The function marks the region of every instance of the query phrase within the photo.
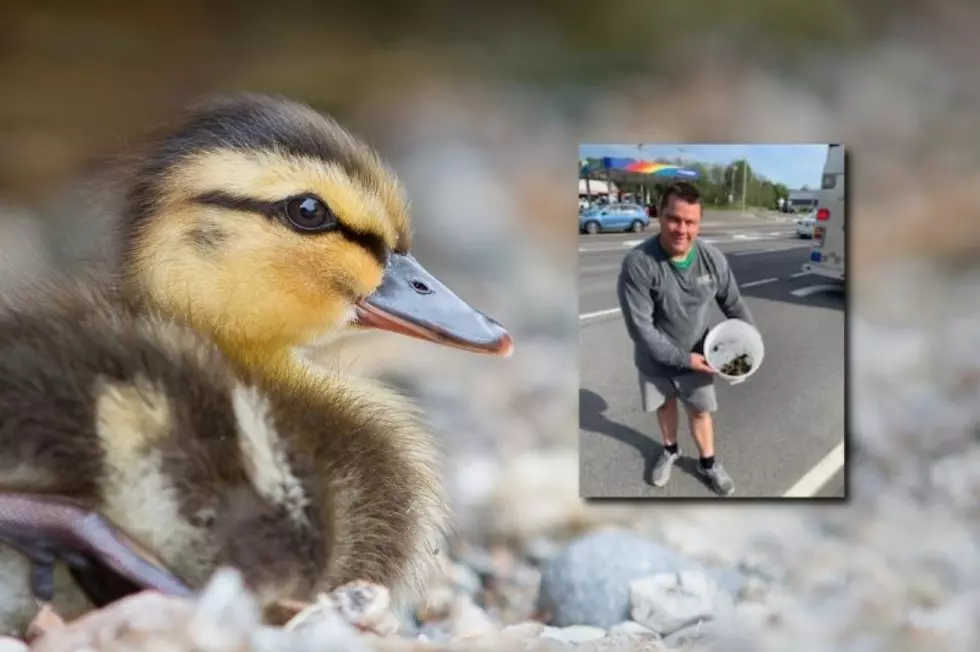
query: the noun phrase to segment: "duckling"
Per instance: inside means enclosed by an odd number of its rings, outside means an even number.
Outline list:
[[[123,254],[118,283],[62,285],[32,297],[42,308],[11,304],[0,318],[0,543],[0,617],[0,631],[18,633],[43,601],[68,617],[145,587],[187,596],[221,564],[237,567],[264,606],[303,600],[352,580],[384,584],[400,602],[418,596],[450,521],[438,468],[438,447],[412,402],[374,381],[321,372],[296,362],[294,351],[329,339],[348,328],[378,328],[478,352],[509,356],[513,340],[503,327],[456,296],[411,255],[411,222],[402,187],[376,154],[332,120],[303,105],[270,96],[240,95],[203,104],[164,134],[138,168],[120,232]]]
[[[212,102],[186,119],[148,154],[129,193],[123,233],[123,283],[147,304],[210,335],[231,359],[247,367],[283,371],[297,348],[328,341],[345,326],[379,328],[469,350],[502,355],[511,355],[513,340],[501,325],[465,303],[423,268],[410,253],[412,235],[410,215],[403,187],[378,155],[335,122],[305,106],[274,98],[246,95]]]

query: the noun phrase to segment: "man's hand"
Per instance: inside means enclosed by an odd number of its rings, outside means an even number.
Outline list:
[[[716,374],[715,370],[709,366],[704,356],[697,353],[690,354],[689,363],[690,367],[695,371],[710,374]]]

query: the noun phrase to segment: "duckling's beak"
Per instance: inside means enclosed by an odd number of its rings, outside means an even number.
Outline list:
[[[358,323],[364,326],[386,330],[474,352],[487,353],[507,357],[513,353],[513,341],[509,333],[497,322],[469,305],[433,276],[410,254],[393,253],[390,257],[381,285],[376,291],[356,305]]]

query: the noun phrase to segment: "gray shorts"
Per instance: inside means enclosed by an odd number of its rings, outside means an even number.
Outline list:
[[[653,412],[663,405],[667,399],[677,397],[688,407],[698,412],[716,412],[718,408],[713,376],[696,372],[691,372],[669,377],[665,376],[651,377],[639,373],[639,381],[643,410],[647,412]]]

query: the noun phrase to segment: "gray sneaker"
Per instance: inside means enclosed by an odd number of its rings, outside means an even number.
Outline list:
[[[681,457],[679,453],[670,454],[665,448],[655,463],[652,473],[652,482],[655,487],[664,487],[669,480],[674,463]]]
[[[707,480],[715,492],[723,496],[731,496],[734,492],[734,484],[731,478],[720,463],[716,461],[710,470],[703,468],[699,462],[696,465],[697,472]]]

